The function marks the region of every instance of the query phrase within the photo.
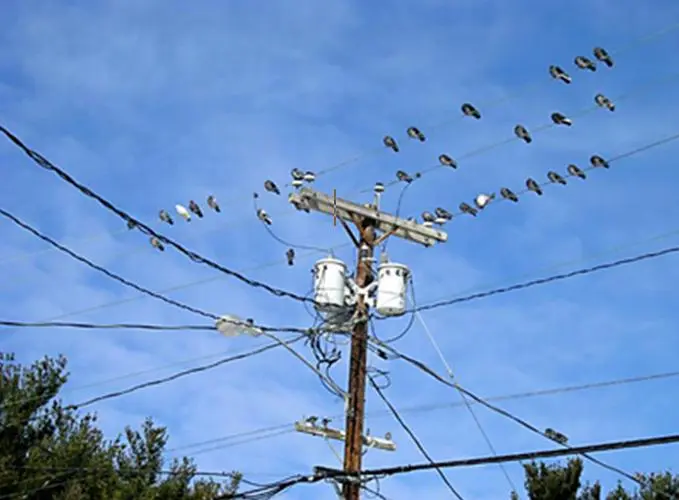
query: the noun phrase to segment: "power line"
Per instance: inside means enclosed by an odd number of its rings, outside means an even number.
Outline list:
[[[167,325],[145,324],[101,324],[68,322],[20,322],[16,321],[0,320],[0,326],[27,328],[67,328],[90,329],[128,329],[141,330],[164,331],[215,331],[216,327],[205,325]]]
[[[127,222],[134,224],[134,227],[144,234],[156,238],[167,245],[171,246],[195,262],[207,265],[252,287],[261,288],[278,297],[286,297],[302,302],[310,302],[315,304],[314,300],[285,290],[273,287],[265,283],[248,278],[240,273],[227,268],[183,247],[174,241],[156,232],[148,226],[130,216],[107,200],[84,185],[79,183],[67,173],[35,151],[31,149],[5,127],[0,124],[0,131],[8,138],[39,166],[55,173],[62,179],[85,195],[95,200],[100,204]]]
[[[679,434],[666,435],[630,440],[624,440],[571,447],[567,449],[554,449],[530,452],[526,452],[457,460],[441,461],[434,464],[425,463],[376,469],[371,469],[360,471],[360,477],[373,476],[386,476],[430,469],[435,467],[448,468],[455,468],[530,460],[545,458],[551,458],[571,455],[628,449],[649,447],[679,442]],[[316,472],[315,480],[343,477],[350,477],[354,476],[343,471],[328,469],[324,467],[316,467]]]
[[[243,353],[223,358],[215,362],[208,364],[181,371],[172,375],[142,383],[123,390],[112,392],[92,398],[80,403],[66,406],[69,409],[78,409],[98,402],[123,396],[149,387],[156,386],[190,375],[212,369],[222,365],[247,358],[264,352],[280,346],[283,344],[292,344],[306,337],[301,335],[288,340],[282,341],[265,345],[256,349]]]
[[[386,397],[371,375],[368,375],[368,379],[373,388],[388,408],[391,413],[403,429],[409,436],[420,452],[432,465],[436,463],[428,453],[420,441],[415,434],[405,422],[392,404]],[[437,473],[450,491],[459,500],[464,500],[461,495],[450,482],[441,469],[437,467],[434,467]]]

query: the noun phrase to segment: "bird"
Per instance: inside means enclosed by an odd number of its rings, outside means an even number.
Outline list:
[[[173,226],[174,222],[170,215],[166,210],[163,209],[159,211],[159,218],[160,220],[169,224]]]
[[[501,196],[505,199],[515,202],[519,202],[518,196],[511,190],[509,188],[503,187],[500,191]]]
[[[462,112],[466,116],[470,116],[476,119],[480,119],[481,118],[481,114],[480,113],[472,104],[468,103],[464,103],[461,107]]]
[[[384,192],[385,191],[385,187],[383,183],[381,182],[376,182],[374,186],[374,192],[378,194],[380,194]]]
[[[383,139],[383,144],[387,147],[391,149],[395,152],[399,152],[399,148],[398,145],[393,137],[389,136],[385,136]]]
[[[479,211],[465,202],[462,202],[459,206],[461,213],[465,213],[474,216],[476,216],[478,212]]]
[[[457,168],[457,164],[456,161],[446,154],[440,154],[438,158],[439,162],[444,166],[448,166],[453,168]]]
[[[549,68],[549,72],[552,77],[556,79],[560,80],[569,85],[572,81],[572,78],[561,68],[555,65],[551,65]]]
[[[598,47],[593,48],[593,53],[596,58],[597,59],[602,62],[608,67],[613,67],[614,63],[612,59],[605,49]]]
[[[615,111],[615,106],[611,100],[604,95],[600,93],[595,96],[595,103],[601,107],[605,107],[611,111]]]
[[[528,131],[523,125],[519,124],[517,124],[514,128],[514,132],[517,137],[521,139],[525,142],[527,143],[531,143],[532,142],[532,138]]]
[[[592,71],[596,71],[596,67],[595,63],[586,57],[582,56],[575,56],[574,62],[577,67],[581,69],[586,69]]]
[[[454,215],[447,210],[441,207],[437,207],[435,210],[436,219],[438,220],[434,221],[439,224],[442,224],[452,219]]]
[[[593,155],[590,159],[590,164],[591,162],[592,167],[600,167],[609,168],[609,165],[607,161],[602,158],[602,157],[597,155]]]
[[[412,126],[407,129],[407,135],[412,138],[417,139],[421,142],[424,142],[426,139],[425,135],[417,128]]]
[[[220,206],[219,205],[214,195],[209,195],[207,198],[207,204],[209,208],[213,209],[217,213],[221,212]]]
[[[551,114],[551,118],[554,123],[558,125],[563,125],[570,126],[572,125],[572,121],[564,115],[558,112],[555,112]]]
[[[423,221],[423,225],[427,227],[431,227],[435,222],[437,218],[431,213],[426,211],[421,214],[421,217]]]
[[[304,180],[304,172],[297,168],[293,168],[291,171],[292,183],[291,183],[293,187],[299,187],[303,184]]]
[[[482,210],[483,209],[495,198],[495,193],[489,194],[481,193],[483,194],[479,194],[475,199],[474,202],[478,209]]]
[[[534,192],[539,195],[543,194],[542,190],[538,183],[533,179],[529,177],[526,181],[526,185],[527,189]]]
[[[405,182],[409,184],[413,182],[413,178],[408,174],[405,172],[401,170],[397,171],[396,176],[399,181]]]
[[[310,183],[314,182],[316,178],[316,174],[314,172],[310,171],[305,171],[303,177],[304,181]]]
[[[331,419],[326,417],[321,420],[321,424],[325,430],[328,426],[331,421]]]
[[[137,227],[137,223],[131,219],[130,218],[127,222],[127,228],[130,230],[135,229],[133,228]]]
[[[574,164],[569,164],[567,168],[567,171],[569,175],[574,177],[578,177],[582,179],[586,179],[586,173]]]
[[[265,190],[269,192],[271,192],[277,195],[280,195],[280,191],[276,184],[272,181],[270,180],[266,180],[264,184]]]
[[[183,206],[179,204],[176,204],[175,207],[176,212],[183,218],[188,222],[192,221],[191,220],[191,216],[188,210]]]
[[[289,266],[294,266],[295,252],[293,248],[289,248],[286,252],[286,256],[287,262]]]
[[[261,208],[257,210],[257,217],[263,222],[268,225],[272,225],[272,220],[265,210]]]
[[[557,183],[559,184],[566,185],[567,181],[561,175],[556,172],[550,170],[547,174],[548,180],[553,183]]]
[[[204,217],[201,209],[197,203],[193,200],[190,200],[189,205],[189,210],[199,217],[200,218]]]
[[[391,441],[392,438],[392,434],[390,432],[386,432],[385,435],[385,440],[390,441]]]
[[[318,419],[319,418],[315,416],[311,416],[307,418],[306,417],[305,422],[308,424],[312,426],[315,426]]]
[[[165,250],[164,246],[160,240],[159,240],[155,237],[151,237],[150,239],[150,243],[152,246],[160,251],[164,251]]]
[[[568,438],[563,434],[550,428],[546,428],[544,432],[544,435],[549,438],[563,445],[567,444],[568,440]]]

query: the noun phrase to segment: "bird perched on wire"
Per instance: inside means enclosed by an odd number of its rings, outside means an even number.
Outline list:
[[[595,103],[601,107],[609,109],[610,111],[614,111],[615,110],[615,106],[611,100],[603,94],[600,93],[595,96]]]
[[[527,143],[531,143],[532,142],[532,138],[530,134],[526,128],[522,125],[521,124],[517,124],[514,128],[514,132],[517,137],[521,139],[525,142]]]
[[[440,154],[438,158],[439,162],[444,166],[448,166],[454,168],[454,170],[458,166],[455,160],[448,155],[446,154]]]
[[[257,217],[263,222],[268,225],[272,225],[272,220],[265,210],[261,208],[257,210]]]
[[[481,118],[481,114],[480,113],[472,104],[468,103],[464,103],[461,107],[461,109],[464,115],[472,117],[476,119],[480,119]]]
[[[150,239],[150,243],[152,246],[160,251],[164,251],[165,250],[164,246],[160,240],[159,240],[155,237],[151,237]]]
[[[216,199],[213,195],[211,195],[207,197],[207,205],[217,213],[221,212],[221,211],[220,207]]]
[[[517,195],[511,190],[508,188],[505,187],[501,188],[500,193],[503,198],[513,202],[518,202],[519,200]]]
[[[563,434],[550,428],[546,428],[544,432],[544,435],[549,438],[563,445],[567,444],[568,442],[568,437]]]
[[[170,215],[166,210],[162,209],[159,213],[159,219],[163,222],[167,223],[168,224],[173,226],[174,222]]]
[[[272,181],[270,180],[266,180],[264,184],[265,190],[269,192],[271,192],[277,195],[280,195],[280,191],[276,184]]]
[[[586,57],[582,56],[576,56],[574,60],[575,65],[579,68],[588,70],[592,71],[596,71],[596,67],[595,63]]]
[[[413,182],[413,178],[408,174],[405,171],[399,170],[396,172],[396,176],[398,180],[409,184]]]
[[[609,168],[609,164],[608,163],[605,159],[598,155],[594,155],[590,157],[590,162],[593,168],[594,167],[600,167]]]
[[[425,135],[417,128],[412,126],[407,129],[407,135],[411,138],[417,139],[421,142],[424,142],[426,139]]]
[[[294,266],[295,252],[293,248],[289,248],[286,252],[286,256],[287,262],[289,266]]]
[[[441,207],[437,207],[435,210],[436,220],[435,222],[440,225],[445,223],[445,222],[449,221],[453,218],[453,214],[451,213],[447,210]]]
[[[291,183],[293,187],[300,187],[303,185],[304,179],[304,172],[303,172],[298,168],[293,168],[291,171],[292,183]]]
[[[569,85],[572,81],[572,78],[561,68],[555,65],[551,65],[549,68],[549,72],[552,77],[556,79],[560,80]]]
[[[554,123],[558,125],[562,125],[571,126],[572,124],[572,120],[571,120],[564,115],[558,112],[555,112],[551,114],[551,118]]]
[[[127,228],[130,230],[135,229],[133,228],[137,227],[137,223],[130,219],[127,222]]]
[[[567,171],[569,175],[574,177],[578,177],[582,179],[586,179],[586,175],[585,172],[575,165],[573,164],[569,164],[567,168]]]
[[[304,174],[303,178],[306,182],[310,183],[314,182],[316,178],[316,174],[314,172],[310,171],[305,171]]]
[[[326,417],[321,420],[321,424],[324,429],[327,429],[329,424],[331,421],[331,419]]]
[[[393,137],[386,135],[383,139],[383,144],[387,147],[391,149],[395,152],[399,152],[399,147],[397,143]]]
[[[549,171],[547,174],[548,180],[553,183],[557,184],[566,185],[567,181],[559,174],[558,173],[553,171]]]
[[[191,220],[191,215],[187,209],[182,205],[176,203],[175,208],[175,209],[178,215],[179,215],[183,218],[188,222],[192,221]]]
[[[467,203],[466,202],[462,202],[459,206],[460,212],[474,216],[476,216],[478,212],[478,210]]]
[[[539,195],[540,195],[544,194],[539,184],[534,179],[530,178],[529,177],[526,181],[526,185],[527,189],[534,192]]]
[[[203,218],[203,214],[201,209],[199,205],[193,200],[190,200],[189,205],[189,210],[193,213],[200,218]]]
[[[606,50],[600,47],[596,47],[593,49],[593,53],[596,58],[597,59],[602,62],[608,67],[613,67],[614,63],[613,60]]]
[[[489,194],[482,193],[477,196],[474,201],[475,204],[478,209],[483,210],[494,198],[495,200],[495,193]]]
[[[436,217],[431,213],[427,211],[423,212],[422,211],[421,217],[423,221],[423,225],[427,227],[431,227],[435,222],[436,221]]]
[[[316,416],[311,416],[307,418],[306,417],[305,421],[308,425],[315,426],[317,421],[318,421],[318,417]]]

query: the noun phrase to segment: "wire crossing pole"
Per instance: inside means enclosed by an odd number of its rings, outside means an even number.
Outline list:
[[[289,202],[299,210],[309,211],[313,210],[332,216],[334,225],[338,220],[358,250],[358,262],[354,282],[358,291],[357,295],[351,344],[348,396],[344,437],[345,443],[343,468],[344,472],[355,475],[361,470],[363,451],[363,447],[368,441],[363,434],[367,370],[368,320],[369,299],[367,295],[369,286],[374,280],[373,270],[374,250],[390,236],[396,236],[428,247],[437,242],[447,242],[447,234],[437,229],[379,211],[378,204],[358,204],[337,197],[335,189],[331,196],[304,187],[289,196]],[[360,482],[354,480],[343,482],[343,500],[359,500]],[[357,237],[347,223],[353,223],[359,233]],[[392,444],[386,449],[394,449]]]
[[[352,334],[349,376],[348,385],[348,409],[346,413],[344,460],[344,471],[350,473],[360,472],[363,452],[363,430],[365,407],[365,393],[367,369],[367,329],[368,305],[363,294],[359,294],[356,306],[356,318],[360,320],[355,323]],[[373,279],[371,265],[371,261],[374,255],[375,233],[374,227],[369,220],[364,218],[356,221],[360,234],[355,282],[359,289],[365,289]],[[343,484],[343,493],[345,500],[359,500],[360,482],[349,481]]]

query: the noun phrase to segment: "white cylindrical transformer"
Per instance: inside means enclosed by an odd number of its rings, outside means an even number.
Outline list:
[[[313,273],[315,307],[320,312],[326,312],[337,311],[345,306],[346,282],[346,265],[341,261],[331,257],[318,260],[314,266]]]
[[[410,273],[408,267],[404,265],[390,262],[385,262],[380,265],[378,271],[378,281],[376,301],[375,307],[378,313],[384,316],[398,316],[404,314],[406,307],[406,297],[407,285]]]

